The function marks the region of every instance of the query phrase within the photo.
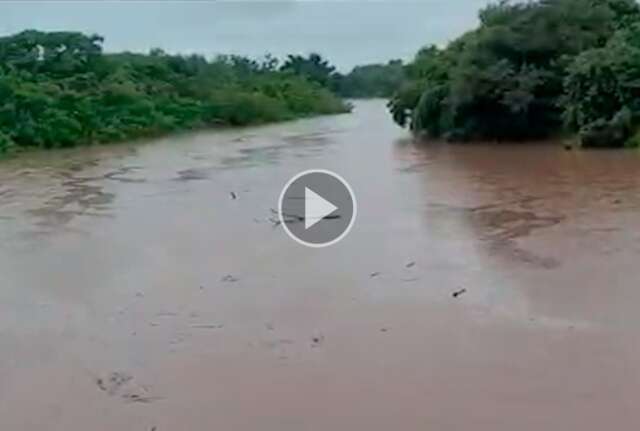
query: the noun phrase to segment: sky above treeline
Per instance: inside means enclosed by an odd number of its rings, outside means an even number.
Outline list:
[[[165,0],[117,1],[19,1],[0,1],[0,35],[8,35],[27,29],[50,31],[69,30],[100,34],[105,37],[105,50],[146,52],[153,47],[159,47],[170,53],[198,53],[210,56],[217,54],[235,54],[259,57],[269,53],[281,58],[290,53],[303,54],[316,51],[326,57],[342,71],[349,71],[354,65],[382,62],[398,58],[409,60],[421,46],[432,43],[441,45],[477,25],[477,12],[490,1],[484,0],[360,1],[169,1]]]

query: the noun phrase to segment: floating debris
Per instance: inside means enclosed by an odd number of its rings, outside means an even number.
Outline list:
[[[153,396],[142,395],[137,393],[132,393],[130,394],[123,394],[122,397],[126,402],[131,403],[149,403],[163,399],[163,397]]]
[[[96,384],[101,391],[105,392],[110,396],[117,396],[129,403],[150,403],[163,398],[150,395],[147,387],[135,383],[134,377],[126,373],[117,371],[111,373],[104,378],[96,378]]]
[[[237,282],[239,279],[230,274],[228,274],[221,278],[222,283],[223,282],[231,282],[229,283]]]
[[[237,195],[235,192],[231,191],[229,194],[231,199],[234,200],[236,200],[238,196]]]
[[[300,223],[305,221],[306,217],[301,215],[282,212],[282,221],[288,224]],[[278,219],[270,218],[268,219],[276,226],[281,224],[280,215],[275,209],[271,208],[270,210],[274,215],[278,216]],[[343,215],[337,214],[329,215],[323,217],[322,219],[327,220],[332,220],[341,219]]]
[[[107,392],[110,395],[115,395],[121,387],[125,385],[132,380],[134,380],[132,376],[122,372],[112,372],[105,378],[97,378],[96,381],[97,386],[103,391]]]
[[[373,272],[369,274],[370,278],[373,278],[378,276],[382,273],[378,272]]]
[[[406,268],[411,268],[415,266],[416,264],[415,260],[410,262],[405,265]]]
[[[467,290],[468,289],[465,288],[461,289],[452,293],[452,295],[455,299],[456,298],[461,295],[467,292]]]
[[[274,217],[269,217],[267,220],[273,224],[273,227],[276,227],[280,225],[281,223],[282,222],[278,219],[272,218]]]
[[[321,335],[316,335],[312,337],[311,342],[312,340],[312,347],[319,347],[324,341],[324,336],[320,334]]]

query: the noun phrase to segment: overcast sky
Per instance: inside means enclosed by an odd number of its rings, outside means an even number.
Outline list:
[[[409,59],[421,46],[430,43],[442,44],[476,25],[478,12],[489,0],[358,1],[263,1],[259,2],[221,1],[48,1],[0,1],[0,34],[7,35],[29,28],[44,30],[75,30],[103,35],[106,39],[104,48],[109,51],[129,50],[146,52],[150,47],[160,47],[169,52],[200,53],[207,55],[230,53],[259,57],[268,52],[280,57],[290,53],[308,53],[314,51],[323,54],[344,72],[357,64],[386,61],[393,58]]]

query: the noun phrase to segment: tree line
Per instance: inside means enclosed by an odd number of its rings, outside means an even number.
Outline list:
[[[103,37],[75,32],[44,32],[30,30],[14,35],[0,38],[0,153],[25,148],[54,148],[116,141],[208,126],[237,126],[298,118],[309,115],[348,112],[349,106],[329,90],[328,82],[321,82],[321,75],[309,76],[313,69],[303,69],[294,55],[281,63],[270,55],[259,61],[239,56],[219,56],[211,60],[199,55],[170,55],[159,49],[153,49],[148,54],[130,53],[104,53],[102,47]]]
[[[353,98],[390,98],[395,92],[406,80],[405,69],[401,60],[391,60],[385,64],[371,64],[356,66],[347,74],[337,76],[333,90],[342,97]]]
[[[405,82],[405,69],[401,60],[391,60],[386,63],[376,63],[356,66],[349,72],[345,74],[338,72],[330,62],[317,53],[312,53],[307,56],[297,55],[289,55],[282,67],[321,85],[344,98],[389,98]]]
[[[479,26],[442,47],[426,45],[407,65],[398,60],[356,67],[344,75],[319,54],[290,55],[282,62],[269,55],[259,60],[232,55],[208,59],[200,55],[172,55],[156,48],[147,53],[104,53],[102,37],[74,32],[42,32],[31,30],[0,38],[0,153],[23,148],[50,148],[109,142],[202,127],[249,125],[313,115],[346,112],[351,108],[341,98],[366,97],[386,97],[393,120],[418,134],[450,140],[524,140],[560,136],[578,137],[583,146],[640,146],[640,7],[635,0],[532,0],[528,2],[501,0],[479,11]]]
[[[640,9],[636,0],[539,0],[524,2],[503,0],[488,6],[479,13],[479,26],[457,38],[444,47],[428,46],[420,50],[412,61],[404,67],[406,79],[396,90],[389,104],[390,112],[397,123],[427,136],[452,140],[521,140],[563,135],[577,136],[584,146],[638,146],[640,142]]]

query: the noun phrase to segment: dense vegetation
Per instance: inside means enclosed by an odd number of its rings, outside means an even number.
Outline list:
[[[442,49],[434,46],[423,48],[405,68],[408,79],[396,92],[389,105],[394,120],[401,125],[407,125],[416,132],[452,140],[491,139],[524,139],[544,137],[565,133],[578,134],[584,146],[617,146],[637,144],[640,140],[636,135],[640,121],[640,8],[635,0],[538,0],[528,2],[502,1],[491,5],[480,12],[480,26],[458,38]]]
[[[281,71],[288,71],[304,77],[329,89],[344,98],[388,98],[405,82],[405,70],[401,60],[392,60],[385,64],[369,64],[354,67],[349,73],[345,74],[340,73],[325,59],[320,54],[312,53],[307,56],[289,55],[281,67]]]
[[[24,147],[53,148],[114,141],[213,125],[242,125],[289,119],[307,115],[343,112],[349,109],[341,100],[324,87],[325,83],[312,80],[295,71],[291,58],[280,67],[277,60],[267,56],[262,62],[235,56],[222,56],[210,61],[199,55],[184,56],[167,54],[156,48],[148,54],[119,53],[106,55],[102,49],[103,38],[74,32],[50,32],[26,31],[16,35],[0,38],[0,153]]]
[[[355,98],[390,98],[394,93],[405,81],[405,70],[401,60],[392,60],[385,64],[370,64],[356,67],[346,75],[337,76],[333,90],[344,97]]]

